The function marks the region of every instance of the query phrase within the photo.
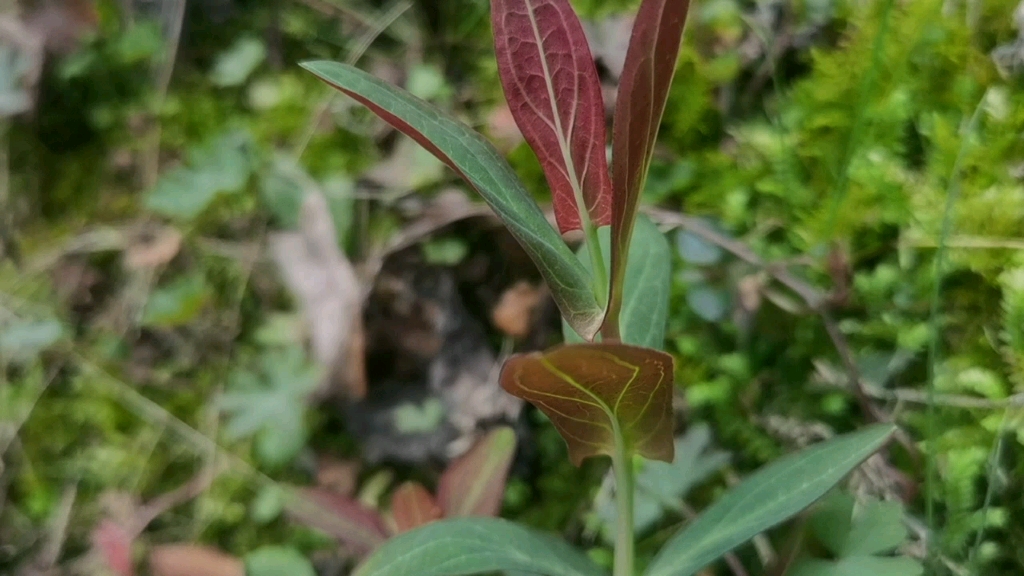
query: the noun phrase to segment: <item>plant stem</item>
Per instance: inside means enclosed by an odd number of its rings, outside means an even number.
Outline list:
[[[599,304],[603,305],[607,304],[608,278],[605,266],[604,259],[599,240],[597,228],[586,213],[580,213],[583,217],[582,224],[586,235],[585,242],[592,261],[594,285],[594,292]]]
[[[615,453],[613,457],[613,468],[615,476],[615,493],[617,508],[617,529],[614,553],[614,567],[613,576],[634,576],[634,521],[633,517],[634,505],[634,490],[631,451],[626,448],[623,437],[615,424]]]

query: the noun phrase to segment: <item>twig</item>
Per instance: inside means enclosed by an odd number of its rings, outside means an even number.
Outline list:
[[[411,0],[401,0],[394,5],[360,37],[355,47],[346,60],[347,64],[354,66],[378,37],[412,6]],[[313,112],[294,150],[294,156],[297,160],[303,155],[318,127],[323,121],[324,117],[329,111],[334,100],[339,94],[332,89]]]
[[[170,491],[155,497],[140,507],[132,521],[132,525],[126,528],[129,534],[138,535],[154,520],[167,511],[185,503],[197,497],[207,490],[222,470],[222,465],[211,464],[205,467],[194,477],[178,487]]]
[[[78,485],[74,483],[65,487],[60,501],[53,514],[46,541],[37,558],[35,566],[42,573],[48,572],[56,563],[59,558],[65,542],[67,529],[71,516],[73,507],[77,497]]]
[[[820,317],[847,372],[849,387],[854,394],[864,415],[873,421],[892,422],[893,418],[872,403],[864,389],[863,382],[852,351],[837,323],[832,317],[828,307],[828,298],[825,293],[795,276],[784,266],[767,261],[758,255],[745,244],[716,231],[698,218],[657,208],[650,208],[645,212],[660,224],[681,228],[723,249],[751,265],[762,269],[774,279],[800,297],[808,309]],[[915,460],[920,458],[920,450],[903,430],[897,430],[897,439]]]
[[[143,184],[146,189],[150,189],[156,184],[159,172],[159,167],[162,133],[162,123],[160,119],[160,113],[166,99],[175,64],[181,36],[187,0],[173,0],[171,27],[168,42],[169,48],[164,62],[157,77],[157,97],[155,102],[156,125],[151,136],[153,140],[143,159]]]

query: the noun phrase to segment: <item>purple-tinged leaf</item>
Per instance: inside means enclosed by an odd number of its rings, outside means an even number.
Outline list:
[[[394,533],[399,534],[442,518],[442,511],[432,495],[420,484],[416,482],[405,482],[392,494],[390,515],[394,528]]]
[[[497,516],[500,512],[505,490],[507,477],[516,449],[516,435],[510,427],[500,427],[491,431],[477,442],[470,450],[450,464],[440,479],[437,492],[438,502],[447,517],[476,516]]]
[[[563,233],[581,228],[581,211],[586,210],[591,220],[598,226],[611,224],[611,189],[605,151],[606,133],[602,95],[596,67],[582,26],[568,0],[491,0],[492,21],[498,67],[503,88],[513,116],[523,135],[539,158],[549,184],[558,227]]]
[[[380,516],[377,512],[354,500],[322,488],[306,488],[298,491],[296,497],[289,500],[286,509],[290,517],[299,522],[322,531],[344,543],[360,553],[369,552],[384,542],[388,536]]]
[[[659,128],[676,67],[682,34],[689,8],[689,0],[644,0],[636,17],[621,77],[614,115],[612,153],[612,248],[610,297],[605,323],[606,335],[618,337],[618,318],[622,304],[627,255],[640,196],[644,186]]]
[[[627,449],[650,459],[671,461],[674,453],[672,397],[673,385],[673,357],[660,351],[617,343],[592,343],[559,346],[547,352],[513,356],[505,363],[500,379],[502,387],[508,392],[535,405],[548,416],[567,444],[571,461],[578,466],[587,457],[603,454],[614,455],[617,441],[621,440]]]
[[[307,62],[302,66],[334,87],[358,101],[397,129],[409,136],[453,169],[480,193],[531,257],[546,281],[564,318],[584,338],[593,339],[603,321],[604,309],[597,302],[591,283],[591,278],[527,192],[519,178],[495,148],[476,132],[429,104],[352,66],[331,62]]]

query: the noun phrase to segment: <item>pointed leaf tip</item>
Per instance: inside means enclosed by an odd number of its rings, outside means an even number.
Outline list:
[[[452,169],[477,190],[531,257],[546,281],[563,316],[577,332],[588,339],[592,339],[600,327],[605,312],[594,296],[590,276],[573,255],[559,234],[547,221],[545,216],[508,163],[486,139],[463,123],[428,103],[353,66],[329,61],[303,62],[303,67],[333,87],[356,100],[402,133],[410,137]]]
[[[450,464],[439,481],[437,493],[438,502],[446,517],[477,516],[497,516],[500,512],[505,491],[507,476],[515,454],[517,442],[515,432],[507,426],[501,426],[491,431],[477,442],[470,450]]]
[[[592,343],[560,346],[545,353],[514,356],[506,362],[501,374],[501,385],[506,391],[535,405],[549,417],[568,445],[570,459],[578,466],[587,457],[603,454],[612,455],[615,449],[615,435],[620,432],[628,447],[646,458],[670,462],[674,456],[672,396],[674,364],[672,356],[656,350],[617,343]]]
[[[641,193],[644,187],[659,128],[673,79],[681,44],[682,35],[690,5],[690,0],[643,0],[635,20],[620,81],[613,119],[612,166],[612,246],[610,298],[606,323],[616,328],[622,301],[627,256]]]
[[[512,114],[523,135],[539,159],[550,187],[557,223],[562,233],[581,228],[581,211],[585,211],[597,226],[611,224],[611,187],[605,151],[606,133],[603,100],[596,67],[582,26],[568,0],[491,0],[495,48],[500,78]]]
[[[431,494],[419,483],[410,481],[403,484],[392,494],[390,515],[395,533],[403,533],[442,518],[442,511]]]

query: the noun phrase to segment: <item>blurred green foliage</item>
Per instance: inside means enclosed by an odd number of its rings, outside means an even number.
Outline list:
[[[649,202],[690,214],[774,264],[765,270],[686,231],[670,231],[677,254],[666,347],[677,357],[677,379],[694,421],[707,421],[738,473],[760,465],[822,429],[842,431],[866,422],[821,317],[771,277],[781,266],[830,298],[831,312],[876,403],[906,426],[917,447],[936,463],[938,483],[926,486],[922,465],[899,446],[888,454],[915,486],[904,513],[923,525],[928,500],[936,509],[937,553],[984,574],[1016,574],[1024,564],[1022,482],[1024,344],[1024,83],[1014,68],[1000,69],[991,54],[1015,42],[1014,0],[980,2],[795,0],[788,2],[697,1],[661,133],[661,147],[645,196]],[[306,552],[326,547],[325,538],[264,512],[266,526],[247,515],[261,492],[252,478],[310,482],[306,438],[321,446],[349,446],[333,436],[331,406],[305,409],[314,374],[290,315],[292,305],[266,268],[243,256],[271,230],[296,228],[300,195],[315,189],[326,193],[341,240],[356,255],[396,227],[391,194],[363,203],[352,194],[361,175],[385,159],[377,122],[293,65],[307,58],[347,59],[374,28],[313,10],[318,3],[214,2],[189,14],[166,94],[158,83],[171,51],[164,23],[140,15],[130,24],[114,1],[103,1],[96,36],[48,68],[33,117],[11,116],[25,96],[8,77],[22,73],[21,61],[0,52],[11,198],[7,199],[28,264],[0,263],[0,416],[17,427],[0,437],[5,469],[18,471],[7,487],[0,532],[13,545],[0,551],[0,573],[26,562],[68,483],[79,487],[68,553],[80,552],[101,509],[100,496],[114,489],[151,497],[175,488],[208,464],[209,449],[182,429],[217,438],[240,455],[255,434],[255,465],[226,474],[199,498],[146,532],[152,542],[198,539],[267,566],[297,566],[291,552],[263,546],[286,544]],[[405,86],[486,130],[488,113],[499,100],[484,0],[415,3],[376,39],[362,63],[395,65]],[[536,478],[511,482],[506,514],[575,537],[600,485],[600,466],[571,467],[555,432],[534,421]],[[123,240],[103,241],[87,234],[128,221],[166,218],[185,233],[181,251],[158,270],[133,270],[122,263]],[[458,263],[467,249],[464,239],[444,236],[422,246],[433,262]],[[539,198],[546,195],[536,158],[521,144],[509,157]],[[452,176],[429,165],[406,175],[415,190],[430,194]],[[636,5],[636,1],[580,0],[576,4],[588,18],[604,18]],[[349,9],[370,22],[380,21],[388,8],[366,1]],[[929,382],[934,384],[936,426],[928,426]],[[951,234],[942,237],[945,206],[952,193]],[[841,561],[843,553],[823,540],[825,562]],[[940,242],[948,249],[945,267],[936,275],[935,259]],[[694,490],[693,503],[706,504],[715,490]],[[54,250],[65,254],[64,265],[47,259]],[[99,274],[87,284],[71,273]],[[216,5],[228,12],[215,24]]]

